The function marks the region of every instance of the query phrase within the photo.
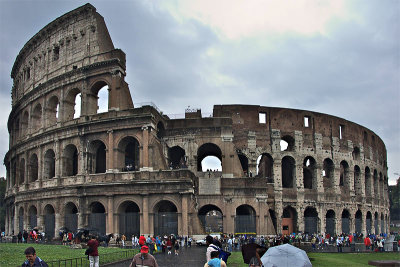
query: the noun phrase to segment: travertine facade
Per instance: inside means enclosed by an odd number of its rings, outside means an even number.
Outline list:
[[[369,129],[341,118],[309,111],[246,105],[230,105],[214,106],[213,117],[202,118],[200,110],[187,110],[184,119],[170,119],[152,105],[134,108],[129,89],[125,81],[125,54],[114,47],[103,19],[91,5],[87,4],[56,19],[29,40],[17,57],[11,75],[14,82],[12,90],[12,110],[9,118],[10,148],[4,160],[7,169],[6,216],[6,234],[37,226],[53,237],[62,225],[72,229],[89,226],[103,233],[200,235],[209,232],[272,234],[299,231],[328,233],[355,232],[386,232],[388,225],[389,206],[387,188],[386,148],[381,139]],[[221,161],[222,171],[202,172],[202,160],[208,156],[215,156]],[[105,87],[108,91],[108,112],[98,113],[98,92]],[[75,104],[80,95],[80,110]]]

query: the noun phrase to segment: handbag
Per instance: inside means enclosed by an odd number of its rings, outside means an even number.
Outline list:
[[[85,254],[86,255],[88,255],[93,252],[93,251],[92,247],[90,247],[86,249]]]

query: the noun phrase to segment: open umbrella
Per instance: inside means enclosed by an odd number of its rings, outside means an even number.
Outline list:
[[[261,257],[262,264],[266,267],[294,267],[292,266],[301,267],[313,267],[305,251],[293,246],[288,244],[283,244],[285,245],[281,245],[269,248],[267,252]]]

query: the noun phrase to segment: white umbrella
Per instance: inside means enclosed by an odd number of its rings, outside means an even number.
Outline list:
[[[293,246],[288,244],[283,244],[285,245],[281,245],[269,248],[265,254],[260,258],[264,266],[265,267],[312,267],[312,265],[305,251]]]

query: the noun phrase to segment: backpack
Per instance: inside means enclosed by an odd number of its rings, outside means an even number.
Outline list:
[[[228,257],[232,254],[229,252],[225,251],[218,247],[213,245],[211,245],[211,247],[218,251],[219,251],[219,258],[223,260],[226,264],[227,263]]]

